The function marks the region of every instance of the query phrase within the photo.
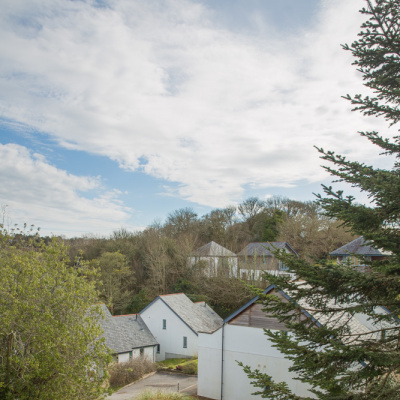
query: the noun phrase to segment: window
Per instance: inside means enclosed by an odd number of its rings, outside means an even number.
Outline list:
[[[131,360],[133,357],[133,353],[131,350],[129,353],[129,359]]]
[[[183,348],[187,348],[187,337],[184,336],[183,339]]]
[[[140,356],[143,357],[144,355],[144,348],[140,348]]]
[[[278,265],[278,269],[281,271],[285,271],[289,270],[288,266],[287,266],[280,261],[279,261]]]
[[[156,349],[156,353],[159,354],[160,354],[160,344],[157,344]]]
[[[166,327],[166,319],[163,319],[162,327],[165,331]]]

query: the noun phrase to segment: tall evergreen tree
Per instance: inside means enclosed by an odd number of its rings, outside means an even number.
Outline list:
[[[323,262],[312,265],[303,260],[297,260],[282,253],[278,256],[308,284],[291,283],[288,278],[269,276],[268,280],[291,295],[291,301],[285,303],[272,296],[263,299],[267,313],[275,315],[286,324],[292,333],[288,335],[278,332],[266,331],[269,338],[293,363],[291,368],[301,381],[309,383],[314,394],[321,399],[400,399],[400,326],[398,316],[400,312],[400,242],[399,220],[400,216],[400,163],[396,161],[392,169],[378,169],[319,148],[322,158],[331,164],[326,169],[340,181],[349,183],[369,195],[372,206],[358,204],[352,196],[345,197],[342,191],[335,191],[330,187],[324,187],[325,197],[319,195],[319,201],[329,216],[343,221],[353,232],[364,236],[374,247],[388,251],[392,254],[384,261],[370,263],[368,272],[360,272],[349,265]],[[372,97],[359,95],[345,97],[354,105],[354,109],[368,115],[383,117],[391,125],[398,123],[400,116],[400,0],[366,0],[366,7],[360,11],[368,18],[362,25],[358,40],[350,46],[343,46],[345,50],[351,51],[355,59],[354,63],[363,75],[364,82],[374,93]],[[274,382],[270,376],[245,368],[254,385],[262,390],[258,392],[263,398],[278,399],[303,399],[290,391],[286,383]],[[383,154],[400,157],[400,136],[395,137],[391,140],[385,139],[376,132],[362,132],[362,136],[383,150]],[[376,329],[372,336],[357,334],[349,328],[356,312],[365,315]],[[321,320],[331,322],[319,327],[312,318],[299,318],[299,312],[305,308]],[[387,306],[391,314],[377,314],[377,305]]]

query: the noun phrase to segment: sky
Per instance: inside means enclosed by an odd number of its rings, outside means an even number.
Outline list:
[[[190,206],[200,217],[213,209],[237,204],[253,195],[265,200],[272,196],[282,196],[302,201],[315,199],[314,193],[322,193],[321,184],[330,184],[331,178],[324,170],[315,146],[334,151],[349,158],[387,168],[378,150],[358,135],[358,131],[377,130],[385,135],[388,129],[381,120],[351,112],[351,105],[341,97],[347,94],[364,93],[361,76],[351,64],[353,60],[350,52],[342,50],[341,45],[355,40],[363,17],[358,11],[365,3],[361,0],[3,0],[0,25],[0,217],[8,224],[34,224],[44,233],[68,237],[88,235],[106,236],[121,228],[136,232],[157,221],[164,221],[169,212]]]

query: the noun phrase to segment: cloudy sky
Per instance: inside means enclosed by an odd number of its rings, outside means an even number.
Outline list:
[[[315,145],[370,163],[380,163],[378,152],[358,135],[358,131],[387,129],[379,120],[351,112],[351,106],[340,96],[364,91],[361,78],[352,65],[351,54],[342,50],[340,44],[350,43],[356,38],[362,18],[358,11],[364,4],[362,0],[3,0],[0,18],[0,203],[11,222],[40,225],[42,232],[75,236],[86,234],[107,235],[118,228],[139,229],[179,208],[191,207],[201,216],[212,209],[238,203],[253,195],[264,199],[274,194],[301,200],[314,199],[313,192],[321,192],[320,185],[331,181],[322,168]]]

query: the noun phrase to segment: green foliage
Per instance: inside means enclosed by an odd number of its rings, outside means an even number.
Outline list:
[[[188,269],[188,256],[197,248],[212,240],[236,253],[242,250],[249,241],[261,241],[267,238],[287,241],[299,254],[319,257],[327,254],[329,250],[339,247],[349,241],[351,237],[343,228],[338,228],[338,222],[322,215],[317,205],[312,202],[301,202],[279,197],[274,197],[265,201],[252,197],[240,205],[240,212],[233,206],[214,210],[198,219],[190,209],[182,209],[170,214],[164,224],[156,223],[142,232],[130,233],[123,229],[117,231],[108,239],[93,237],[76,238],[68,240],[70,258],[78,262],[90,261],[102,271],[96,278],[103,301],[108,304],[114,314],[138,312],[157,296],[164,293],[184,292],[194,301],[205,300],[214,307],[220,315],[228,315],[252,296],[237,283],[233,283],[227,276],[220,276],[210,279],[204,277],[207,264],[203,259]],[[220,273],[229,269],[219,269]]]
[[[197,360],[193,360],[187,362],[180,366],[182,367],[181,370],[184,374],[197,374],[198,368],[198,362]]]
[[[185,358],[175,358],[171,359],[168,359],[158,362],[158,370],[178,370],[185,374],[197,374],[198,362],[197,358],[193,358],[189,359]]]
[[[130,269],[125,256],[118,251],[116,252],[106,252],[96,259],[92,260],[92,264],[99,268],[99,285],[100,296],[110,310],[112,314],[120,313],[124,310],[130,302],[133,294],[133,288],[135,281],[133,271]]]
[[[177,366],[182,364],[183,363],[188,361],[188,359],[186,358],[168,358],[170,359],[166,359],[157,363],[159,366],[164,367],[168,369],[175,369]]]
[[[0,235],[0,399],[34,400],[71,399],[99,399],[104,390],[101,386],[105,378],[105,368],[110,359],[109,351],[100,337],[101,331],[98,323],[100,310],[93,305],[97,302],[97,293],[92,282],[88,277],[93,271],[85,265],[78,267],[69,267],[66,250],[59,240],[53,239],[47,244],[35,235],[29,239],[26,235],[23,241],[10,235],[3,230]]]
[[[283,221],[284,214],[283,212],[279,210],[275,210],[272,217],[266,219],[264,223],[263,229],[262,240],[263,242],[267,242],[276,241],[277,238],[279,234],[279,226],[284,220]]]
[[[145,287],[144,289],[143,287],[136,295],[132,296],[131,303],[128,309],[129,313],[138,313],[150,303],[154,298],[149,296],[148,292]]]
[[[296,373],[299,380],[309,384],[313,393],[320,399],[333,400],[350,400],[400,399],[400,324],[397,317],[400,313],[400,235],[399,231],[400,165],[397,161],[391,170],[378,169],[355,161],[349,161],[345,157],[319,149],[323,159],[331,163],[326,169],[340,181],[347,182],[368,194],[373,205],[368,206],[356,203],[352,196],[344,197],[342,192],[325,187],[326,198],[319,196],[319,202],[328,217],[340,220],[355,233],[363,235],[373,246],[392,253],[383,261],[373,261],[366,272],[361,272],[346,264],[335,264],[324,261],[312,265],[303,259],[296,259],[282,252],[277,252],[277,256],[297,274],[303,281],[291,282],[288,278],[269,276],[269,281],[290,295],[291,300],[283,302],[276,296],[267,296],[263,298],[267,314],[277,316],[280,321],[285,323],[291,333],[287,335],[277,331],[266,331],[268,337],[281,352],[292,361],[291,371]],[[358,40],[345,48],[353,53],[356,65],[363,75],[365,85],[374,91],[374,97],[366,97],[359,95],[346,97],[355,107],[366,115],[383,116],[392,126],[400,120],[400,3],[396,0],[367,1],[367,7],[360,11],[369,18],[364,24]],[[272,377],[246,368],[247,373],[264,398],[277,399],[303,399],[290,391],[285,382],[274,382]],[[383,155],[400,156],[400,138],[396,137],[391,141],[381,137],[375,132],[365,132],[361,135],[383,150]],[[374,333],[370,335],[351,329],[351,323],[361,316],[369,321]],[[302,317],[302,309],[322,321],[324,325],[318,325],[314,319]],[[377,313],[379,305],[388,307],[391,313]]]

